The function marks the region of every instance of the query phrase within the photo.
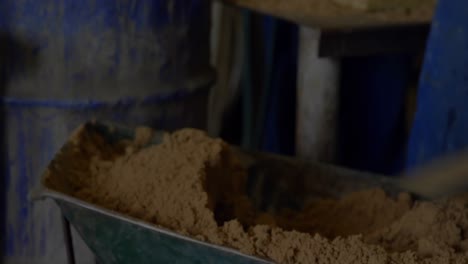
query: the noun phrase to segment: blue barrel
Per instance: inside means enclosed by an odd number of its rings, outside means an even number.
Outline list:
[[[169,130],[187,126],[205,128],[206,108],[209,87],[215,77],[209,63],[209,49],[210,9],[208,1],[200,0],[40,0],[0,0],[0,82],[3,150],[7,152],[2,157],[2,166],[4,170],[2,212],[6,213],[2,223],[3,260],[7,263],[65,263],[65,254],[58,210],[50,203],[31,203],[28,199],[28,193],[38,185],[41,174],[50,160],[67,138],[71,131],[81,123],[91,119],[103,119],[131,125],[143,124]]]

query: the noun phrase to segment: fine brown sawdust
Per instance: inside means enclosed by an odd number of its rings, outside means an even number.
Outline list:
[[[379,189],[353,193],[338,200],[325,199],[313,201],[301,212],[286,210],[275,215],[256,211],[246,194],[247,173],[229,146],[221,140],[210,138],[203,132],[189,128],[165,135],[161,144],[143,148],[151,137],[152,131],[144,128],[137,130],[137,140],[110,144],[99,135],[80,128],[62,152],[61,159],[54,160],[49,168],[45,183],[49,187],[102,206],[193,237],[200,240],[237,249],[244,253],[270,259],[278,263],[376,263],[424,263],[428,264],[445,263],[468,263],[468,197],[461,197],[439,202],[413,202],[408,194],[401,194],[397,199],[392,199]]]

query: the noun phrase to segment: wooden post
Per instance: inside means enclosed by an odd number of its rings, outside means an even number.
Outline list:
[[[339,60],[331,58],[319,58],[318,54],[320,38],[320,31],[311,28],[303,27],[300,30],[298,71],[297,88],[298,93],[297,102],[297,137],[296,148],[298,156],[314,160],[326,162],[333,162],[336,157],[336,146],[338,102],[339,79],[340,73],[340,65]]]

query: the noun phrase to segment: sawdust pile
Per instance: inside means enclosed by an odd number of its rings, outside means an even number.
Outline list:
[[[143,148],[151,135],[151,130],[141,129],[137,132],[138,140],[111,145],[97,135],[86,133],[80,130],[72,144],[67,147],[74,159],[70,164],[52,165],[46,183],[50,187],[100,205],[201,240],[234,248],[246,253],[270,259],[278,263],[376,263],[438,263],[468,263],[468,198],[458,198],[438,203],[422,202],[413,202],[407,194],[402,194],[396,199],[391,199],[381,190],[370,190],[352,194],[340,200],[324,200],[314,201],[301,212],[287,210],[273,216],[255,210],[246,194],[247,173],[227,144],[221,140],[209,138],[202,131],[187,129],[165,135],[162,144]],[[67,178],[55,178],[65,166],[78,171]]]

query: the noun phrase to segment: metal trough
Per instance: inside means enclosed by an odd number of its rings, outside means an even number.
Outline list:
[[[41,189],[32,196],[40,198],[50,198],[56,201],[66,219],[73,225],[96,256],[99,263],[104,264],[137,263],[141,264],[150,263],[273,263],[267,260],[243,254],[233,249],[214,245],[183,236],[171,231],[75,198],[65,193],[49,187],[43,179]],[[306,162],[300,160],[264,153],[254,153],[238,150],[241,160],[249,172],[248,192],[256,207],[262,210],[270,210],[283,207],[300,208],[304,201],[316,198],[331,197],[338,197],[349,192],[375,187],[380,187],[393,194],[398,191],[390,179],[377,175],[358,172],[323,164]],[[111,142],[121,139],[129,139],[133,137],[132,129],[118,127],[101,123],[89,123],[84,126],[86,130],[92,130],[103,135]],[[63,147],[54,160],[56,162],[67,148]],[[160,140],[160,134],[156,134],[153,144],[157,144]]]

